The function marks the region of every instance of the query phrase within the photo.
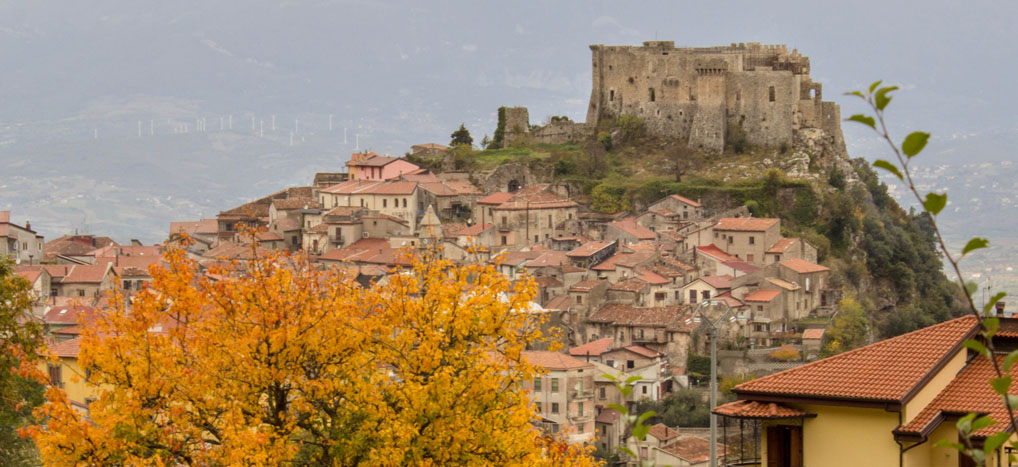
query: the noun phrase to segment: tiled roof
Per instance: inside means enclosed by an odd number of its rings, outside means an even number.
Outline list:
[[[373,153],[368,153],[370,157],[359,160],[354,160],[352,159],[345,164],[348,166],[363,166],[380,167],[399,160],[397,157],[383,156]]]
[[[786,281],[778,278],[772,277],[768,277],[764,279],[770,283],[783,289],[791,291],[797,290],[801,287],[798,284]]]
[[[688,198],[686,198],[677,194],[674,194],[670,197],[691,206],[696,207],[701,207],[701,204]]]
[[[419,169],[416,171],[414,171],[400,175],[400,179],[408,181],[413,181],[421,183],[428,182],[440,182],[441,180],[439,177],[429,172],[420,173],[421,171],[426,169]]]
[[[457,232],[456,231],[456,235],[461,236],[475,236],[479,234],[492,228],[494,224],[476,224],[468,227]]]
[[[662,354],[658,352],[640,345],[633,345],[624,347],[624,349],[642,356],[649,358],[656,358],[662,355]]]
[[[817,272],[830,271],[830,269],[826,267],[801,259],[791,259],[782,261],[778,264],[800,274],[807,273],[813,273]]]
[[[976,320],[970,315],[925,328],[791,369],[741,384],[734,389],[741,399],[752,399],[753,394],[793,396],[822,399],[841,399],[892,402],[904,402],[923,380],[961,348],[961,342],[976,331]]]
[[[637,223],[635,217],[628,217],[611,223],[609,224],[620,230],[641,240],[654,240],[658,237],[653,231]]]
[[[685,237],[677,231],[658,231],[657,234],[664,239],[675,241],[680,241]]]
[[[548,310],[552,310],[563,311],[567,310],[571,307],[572,303],[571,298],[567,295],[559,295],[549,300],[547,304],[543,307]]]
[[[590,280],[586,280],[575,284],[569,288],[569,292],[588,292],[608,281],[596,279],[592,279]]]
[[[38,279],[42,272],[41,268],[36,270],[32,270],[14,271],[17,275],[25,279],[30,283],[34,283]]]
[[[568,262],[565,252],[555,251],[544,251],[541,255],[527,263],[527,268],[550,267],[558,267]]]
[[[549,276],[540,276],[535,279],[535,283],[542,288],[553,288],[562,287],[564,284],[557,279]]]
[[[524,351],[520,353],[526,360],[535,366],[551,370],[563,370],[583,368],[594,368],[592,364],[562,353],[546,351]]]
[[[803,331],[802,335],[802,339],[822,339],[825,333],[825,328],[811,328]]]
[[[338,206],[323,214],[324,217],[336,216],[343,217],[347,217],[352,216],[362,211],[366,211],[366,208],[357,206]]]
[[[43,321],[48,324],[62,325],[67,324],[78,324],[79,320],[83,319],[87,322],[91,322],[98,317],[96,310],[90,306],[74,306],[68,305],[66,306],[54,306],[48,309],[44,314]]]
[[[278,210],[310,209],[320,209],[321,207],[318,200],[311,198],[289,198],[285,199],[276,199],[272,201],[272,205]]]
[[[351,195],[412,195],[417,188],[417,182],[405,181],[352,180],[350,180],[327,188],[321,191],[325,193]]]
[[[608,290],[632,292],[639,292],[648,286],[648,283],[642,280],[634,278],[631,278],[626,280],[610,285]]]
[[[638,278],[653,285],[664,285],[670,283],[668,279],[651,270],[644,270],[639,273]]]
[[[707,255],[721,262],[740,261],[737,257],[731,255],[711,243],[710,245],[695,247],[696,252]]]
[[[468,181],[462,180],[458,180],[442,181],[441,180],[432,182],[428,181],[420,183],[421,188],[437,196],[477,195],[481,194],[480,190]]]
[[[242,205],[219,213],[217,217],[238,218],[259,218],[268,217],[269,213],[270,204],[254,201]]]
[[[781,238],[766,250],[765,253],[772,254],[780,254],[786,251],[800,239],[796,238]]]
[[[589,322],[609,323],[618,325],[633,326],[667,327],[675,324],[686,311],[685,307],[676,306],[654,307],[641,308],[626,304],[614,303],[609,303],[604,305],[595,313],[588,318]]]
[[[478,204],[499,205],[507,201],[513,197],[513,194],[509,193],[501,192],[496,192],[479,199],[477,202]]]
[[[585,344],[569,349],[570,356],[571,355],[580,357],[588,355],[597,356],[611,350],[614,340],[612,337],[608,337],[589,342]]]
[[[1009,415],[1000,395],[996,394],[988,381],[996,377],[993,365],[987,358],[979,357],[972,361],[916,416],[904,426],[894,433],[928,434],[944,420],[944,416],[958,415],[973,412],[989,415],[996,423],[973,433],[975,437],[982,438],[1009,428],[1007,420]],[[1018,386],[1018,379],[1011,382],[1009,393],[1014,393]],[[1018,376],[1018,366],[1013,366],[1009,372],[1012,377]],[[1006,356],[1002,355],[997,357],[998,363]]]
[[[514,196],[505,202],[499,205],[494,209],[503,210],[528,210],[551,209],[574,207],[578,206],[576,202],[570,200],[549,192],[525,193],[521,192],[517,192]]]
[[[283,237],[276,233],[269,231],[265,231],[267,232],[262,232],[257,235],[257,240],[263,242],[281,241],[284,240]]]
[[[781,290],[775,290],[761,289],[748,294],[743,297],[742,300],[748,302],[758,302],[769,303],[781,294]]]
[[[100,283],[107,275],[108,268],[107,265],[74,265],[67,275],[61,281],[61,283]]]
[[[721,218],[713,230],[736,231],[766,231],[781,221],[776,218],[759,218],[745,217],[743,218]]]
[[[774,403],[740,400],[716,406],[713,413],[730,417],[756,419],[774,419],[795,418],[811,416],[812,414],[777,403]]]
[[[607,242],[590,241],[573,250],[568,252],[566,256],[573,257],[588,257],[601,250],[611,245],[613,243]]]
[[[704,282],[716,289],[730,289],[731,285],[732,275],[721,275],[719,276],[706,276],[699,278]]]
[[[667,445],[659,448],[692,464],[698,465],[709,461],[710,447],[710,442],[705,439],[693,436],[684,436]],[[725,447],[723,443],[718,443],[716,449],[717,453],[725,453]]]
[[[66,341],[53,344],[49,346],[50,352],[59,357],[73,358],[77,358],[80,351],[80,347],[81,339],[78,337]]]
[[[289,218],[277,218],[270,227],[273,230],[284,232],[299,231],[301,227],[297,219]]]
[[[595,423],[599,423],[612,424],[619,420],[620,416],[619,412],[613,409],[609,408],[603,408],[600,412],[595,419]]]
[[[202,219],[202,220],[190,222],[170,222],[170,235],[182,233],[189,235],[204,234],[214,234],[218,232],[218,221],[215,219]]]
[[[726,261],[722,262],[722,264],[733,269],[733,270],[742,272],[748,274],[753,272],[759,269],[759,268],[748,263],[740,260],[741,261]]]
[[[650,427],[648,434],[654,437],[665,444],[671,439],[679,437],[680,433],[672,429],[661,423],[659,423]]]

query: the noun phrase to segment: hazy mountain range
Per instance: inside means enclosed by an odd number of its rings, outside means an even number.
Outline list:
[[[585,1],[497,3],[461,1],[420,2],[219,0],[163,2],[92,0],[76,2],[0,2],[0,209],[13,209],[15,221],[28,221],[50,238],[79,229],[149,242],[161,240],[171,220],[214,216],[217,212],[288,185],[307,184],[316,170],[339,170],[356,148],[401,154],[416,142],[447,142],[449,133],[464,121],[478,140],[493,130],[498,105],[528,105],[533,122],[561,113],[582,121],[590,91],[590,43],[635,45],[644,40],[673,40],[680,45],[714,45],[741,42],[785,43],[811,57],[812,78],[824,83],[825,100],[838,100],[846,117],[861,107],[841,94],[883,77],[903,86],[892,108],[892,130],[901,135],[917,127],[935,133],[923,165],[929,186],[948,189],[959,209],[943,215],[953,239],[984,230],[1004,237],[1014,229],[1017,166],[995,164],[1010,159],[1018,137],[1016,66],[1012,56],[1018,7],[1008,2],[924,2],[921,11],[908,3],[860,2],[830,6],[814,2],[636,3]],[[878,141],[860,128],[845,126],[852,156],[886,157]],[[1009,263],[1018,257],[1004,247],[998,252]]]

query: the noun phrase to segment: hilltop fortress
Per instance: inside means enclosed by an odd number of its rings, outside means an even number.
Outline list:
[[[674,41],[649,41],[640,46],[619,46],[591,45],[593,85],[585,124],[558,121],[535,130],[531,136],[541,141],[556,142],[573,139],[582,134],[592,134],[602,121],[616,119],[624,114],[641,117],[651,135],[677,138],[687,142],[690,147],[713,153],[722,152],[728,137],[742,133],[749,144],[772,147],[794,144],[797,131],[808,128],[822,129],[832,137],[837,147],[844,147],[839,105],[822,100],[822,84],[811,80],[809,58],[783,45],[764,45],[757,43],[741,43],[715,47],[675,47]],[[508,112],[507,130],[511,139],[529,133],[526,110],[518,108]]]

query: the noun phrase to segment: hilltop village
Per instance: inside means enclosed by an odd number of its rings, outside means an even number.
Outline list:
[[[653,425],[642,442],[632,438],[622,414],[608,406],[615,403],[630,409],[694,391],[692,405],[706,404],[702,382],[709,376],[711,344],[717,344],[719,374],[738,386],[740,400],[718,406],[713,412],[738,425],[739,439],[725,434],[717,448],[727,460],[750,459],[737,465],[759,465],[764,454],[768,465],[802,465],[831,457],[842,445],[804,434],[804,426],[824,434],[841,430],[842,405],[877,410],[882,429],[896,406],[898,413],[918,391],[929,391],[922,414],[899,433],[879,439],[881,457],[904,456],[901,442],[915,442],[939,426],[939,390],[949,391],[964,378],[926,376],[962,369],[965,352],[958,343],[974,325],[962,318],[830,358],[837,365],[806,365],[820,357],[843,296],[843,281],[832,280],[831,260],[819,265],[818,246],[802,236],[789,235],[778,217],[754,217],[748,205],[708,203],[691,195],[671,194],[611,212],[592,208],[592,197],[567,180],[544,176],[510,160],[486,171],[458,169],[455,132],[452,147],[434,143],[414,145],[402,158],[367,151],[352,154],[344,170],[317,173],[306,185],[286,188],[206,218],[169,222],[164,244],[122,244],[103,236],[73,234],[46,241],[28,222],[14,223],[11,211],[0,211],[0,255],[14,260],[16,274],[29,281],[37,297],[33,314],[44,322],[59,362],[47,365],[51,384],[64,388],[75,407],[87,414],[95,389],[70,375],[83,373],[77,362],[82,326],[99,318],[114,289],[131,297],[152,281],[150,267],[165,264],[163,252],[176,246],[208,270],[225,262],[244,263],[273,250],[304,256],[321,270],[343,269],[365,289],[386,283],[410,264],[412,256],[432,253],[455,263],[489,262],[512,281],[534,281],[538,293],[528,308],[553,338],[525,351],[527,359],[547,373],[523,384],[538,409],[540,429],[563,435],[570,443],[591,443],[603,454],[624,446],[659,465],[706,465],[711,447],[701,427]],[[822,101],[821,85],[809,79],[809,59],[783,46],[736,44],[726,47],[676,48],[672,42],[654,41],[639,47],[592,46],[594,86],[585,124],[556,117],[543,126],[531,125],[526,107],[500,108],[494,146],[578,143],[617,144],[625,136],[604,123],[637,117],[648,132],[705,155],[721,153],[736,140],[758,147],[811,149],[804,163],[843,176],[839,184],[861,184],[848,164],[837,105]],[[883,349],[918,362],[904,369],[872,355]],[[633,390],[624,396],[615,383],[635,377]],[[804,170],[795,175],[809,183],[818,177]],[[911,456],[930,456],[929,443]],[[809,198],[805,212],[815,212],[815,199]],[[803,423],[831,412],[816,425]],[[834,457],[852,456],[853,445]],[[749,431],[753,438],[745,445],[741,436]]]

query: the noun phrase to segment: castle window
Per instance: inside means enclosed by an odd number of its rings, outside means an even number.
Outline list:
[[[610,96],[609,100],[612,101],[614,101],[615,90],[610,90],[609,96]]]
[[[655,89],[653,88],[649,88],[649,98],[650,102],[655,102],[656,100],[656,96]]]
[[[634,79],[633,77],[629,77],[628,80],[629,83],[632,84],[634,83]]]
[[[776,95],[774,86],[770,86],[769,89],[769,101],[771,102],[775,102]]]

